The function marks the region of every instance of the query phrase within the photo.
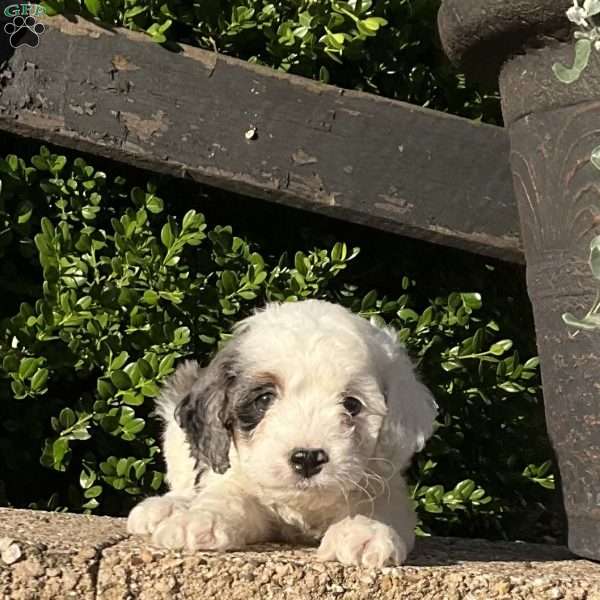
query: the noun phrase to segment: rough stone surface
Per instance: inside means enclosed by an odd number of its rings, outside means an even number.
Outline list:
[[[547,45],[541,48],[527,50],[527,54],[520,54],[509,60],[504,65],[499,79],[502,101],[502,108],[505,124],[508,126],[528,115],[555,110],[588,102],[596,102],[600,95],[600,53],[592,52],[587,68],[577,81],[567,85],[557,80],[552,67],[556,62],[568,66],[573,65],[575,52],[575,42],[564,43],[548,40]]]
[[[96,578],[102,549],[116,543],[126,536],[122,522],[117,519],[31,511],[20,511],[0,508],[0,599],[23,600],[69,599],[86,600],[96,598]]]
[[[533,306],[537,343],[540,358],[547,428],[557,459],[568,526],[569,548],[578,555],[600,560],[600,418],[597,380],[600,340],[596,331],[580,331],[565,324],[563,314],[586,315],[597,298],[597,282],[590,267],[590,244],[599,234],[600,180],[594,157],[600,145],[600,60],[595,51],[578,80],[568,86],[555,77],[551,66],[557,62],[568,65],[573,64],[574,44],[549,43],[544,47],[530,51],[504,64],[500,81],[503,109],[511,141],[511,166],[520,215],[522,235],[526,256],[528,293]]]
[[[245,600],[279,598],[290,600],[300,599],[339,600],[368,599],[505,600],[511,599],[562,600],[600,600],[600,566],[590,561],[575,559],[562,547],[514,543],[495,543],[478,540],[439,538],[421,539],[406,566],[376,570],[342,566],[337,563],[320,563],[313,559],[314,548],[254,547],[243,552],[190,554],[153,548],[145,539],[126,537],[123,519],[0,509],[0,546],[16,545],[22,553],[11,565],[0,560],[0,598],[20,600],[68,599],[129,600],[199,600],[221,598]]]

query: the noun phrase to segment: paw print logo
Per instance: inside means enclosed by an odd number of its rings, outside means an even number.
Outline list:
[[[10,36],[9,41],[10,45],[15,49],[21,46],[26,45],[34,48],[38,46],[39,42],[39,36],[44,33],[45,29],[44,24],[36,22],[33,16],[30,15],[26,17],[20,16],[16,16],[9,22],[4,25],[4,32]]]

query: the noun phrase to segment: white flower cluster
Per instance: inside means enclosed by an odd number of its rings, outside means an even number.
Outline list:
[[[600,27],[594,21],[594,17],[600,14],[600,0],[583,0],[583,5],[580,5],[581,0],[573,0],[573,6],[568,9],[567,14],[568,19],[582,29],[574,33],[577,39],[587,39],[593,42],[595,50],[600,51]]]

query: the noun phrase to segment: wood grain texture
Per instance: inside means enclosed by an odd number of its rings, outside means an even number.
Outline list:
[[[346,91],[190,47],[179,53],[169,52],[137,33],[103,29],[80,18],[70,21],[57,17],[46,20],[47,29],[38,48],[20,47],[6,64],[1,76],[0,125],[2,129],[177,176],[190,177],[205,184],[406,235],[516,262],[522,261],[517,214],[508,164],[509,145],[504,130],[362,93]]]

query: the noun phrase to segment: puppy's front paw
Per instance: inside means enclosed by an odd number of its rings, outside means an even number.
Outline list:
[[[348,517],[331,526],[326,532],[317,553],[317,557],[322,561],[337,560],[346,565],[359,565],[367,567],[382,567],[388,564],[398,565],[404,562],[408,554],[408,547],[400,538],[394,529],[380,522],[361,515],[352,518]]]
[[[133,508],[128,517],[127,524],[127,531],[132,534],[149,534],[153,533],[159,524],[175,513],[183,511],[187,508],[187,503],[180,498],[173,496],[166,495],[147,498]]]
[[[228,523],[226,517],[208,510],[194,509],[180,513],[176,513],[161,523],[154,532],[152,539],[156,545],[167,548],[182,549],[193,551],[198,550],[217,550],[221,551],[238,548],[244,545],[240,532]]]

